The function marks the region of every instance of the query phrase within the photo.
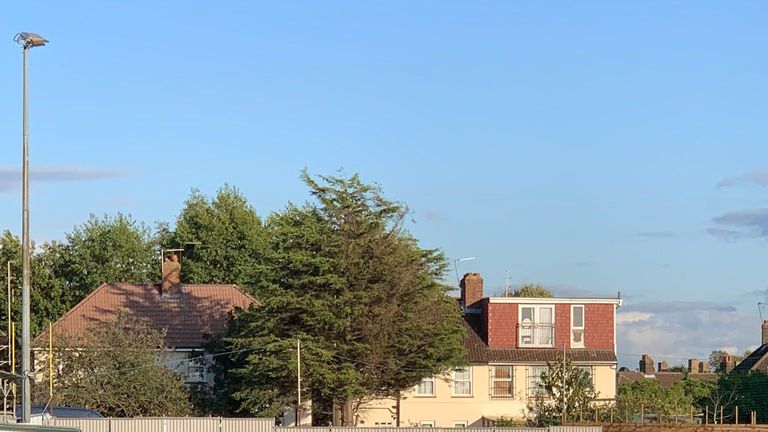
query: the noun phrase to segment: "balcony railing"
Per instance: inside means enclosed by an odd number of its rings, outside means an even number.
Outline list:
[[[554,347],[554,324],[548,323],[544,324],[540,323],[522,323],[518,325],[518,347],[542,348],[543,347],[550,348]]]

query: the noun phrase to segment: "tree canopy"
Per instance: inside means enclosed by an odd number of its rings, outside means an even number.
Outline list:
[[[403,205],[386,199],[377,186],[365,184],[357,177],[311,177],[305,171],[303,178],[315,200],[300,207],[292,205],[270,217],[266,226],[269,245],[266,260],[269,278],[255,282],[261,305],[232,316],[227,337],[219,348],[231,351],[260,347],[257,351],[235,353],[222,360],[217,375],[217,393],[230,402],[222,410],[261,415],[273,415],[296,402],[296,342],[302,342],[302,380],[315,406],[346,406],[343,423],[351,424],[350,412],[355,400],[374,394],[392,395],[461,362],[463,352],[460,313],[457,303],[447,297],[445,287],[436,281],[446,268],[446,261],[441,252],[419,248],[416,241],[402,226],[407,210]]]
[[[177,218],[175,230],[167,236],[164,248],[183,248],[182,265],[183,263],[182,281],[189,283],[235,283],[249,290],[252,285],[260,281],[263,270],[263,256],[265,252],[266,239],[261,220],[242,194],[237,188],[225,184],[213,199],[209,199],[198,190],[193,190]]]
[[[525,283],[518,289],[514,290],[511,296],[514,297],[521,297],[544,298],[550,298],[554,297],[553,293],[540,284]]]

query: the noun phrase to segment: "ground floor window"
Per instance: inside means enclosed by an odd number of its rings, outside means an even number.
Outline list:
[[[498,365],[496,366],[491,366],[490,374],[491,378],[491,384],[490,389],[491,397],[512,397],[514,394],[514,366],[506,366]]]
[[[419,422],[419,427],[426,428],[434,428],[435,426],[435,422],[432,420],[423,420]]]
[[[542,387],[543,382],[541,376],[548,371],[547,366],[528,366],[528,397],[544,396],[548,395],[547,391]]]

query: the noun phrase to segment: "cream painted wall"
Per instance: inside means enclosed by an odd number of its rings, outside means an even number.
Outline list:
[[[514,396],[510,398],[490,398],[490,366],[486,365],[472,365],[472,396],[454,396],[451,373],[435,379],[435,396],[416,396],[413,391],[404,394],[401,404],[401,426],[417,426],[424,422],[431,422],[436,427],[455,427],[458,422],[469,426],[483,426],[483,418],[490,419],[509,418],[517,420],[523,420],[526,414],[527,394],[527,365],[514,365]],[[395,401],[391,399],[383,399],[370,402],[358,409],[358,426],[395,425]],[[616,391],[615,378],[615,365],[602,364],[592,366],[594,381],[599,399],[606,400],[614,399]]]

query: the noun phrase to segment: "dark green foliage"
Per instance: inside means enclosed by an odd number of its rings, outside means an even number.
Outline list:
[[[551,291],[539,284],[526,283],[518,289],[514,290],[511,296],[514,297],[521,297],[544,298],[550,298],[554,297]]]
[[[269,242],[266,264],[269,270],[267,279],[255,282],[261,306],[233,314],[226,339],[219,349],[246,350],[224,358],[218,367],[217,394],[230,403],[223,410],[260,415],[273,415],[296,402],[296,340],[302,341],[302,376],[305,389],[313,389],[312,400],[321,403],[343,404],[370,395],[391,395],[416,384],[425,376],[433,375],[459,363],[463,353],[459,306],[446,296],[445,288],[435,280],[446,268],[445,258],[437,251],[420,249],[416,241],[401,226],[407,211],[403,206],[385,199],[377,187],[363,184],[357,176],[349,178],[322,177],[317,181],[305,173],[304,178],[316,202],[301,207],[290,205],[283,211],[270,217],[266,226]]]
[[[197,190],[193,190],[177,218],[175,232],[169,232],[161,238],[164,248],[183,248],[182,263],[183,267],[182,280],[188,283],[234,283],[249,290],[255,284],[259,283],[263,269],[263,256],[265,252],[266,239],[261,221],[246,199],[236,188],[225,185],[218,192],[215,198],[210,200]]]

